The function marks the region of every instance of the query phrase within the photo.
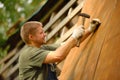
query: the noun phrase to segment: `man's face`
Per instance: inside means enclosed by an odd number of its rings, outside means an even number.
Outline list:
[[[33,35],[33,40],[35,44],[40,45],[44,44],[45,43],[46,43],[45,37],[46,39],[46,33],[45,35],[44,31],[42,27],[38,27],[34,36]]]

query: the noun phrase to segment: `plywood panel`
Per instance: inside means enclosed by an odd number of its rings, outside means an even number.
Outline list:
[[[98,18],[100,19],[102,23],[98,29],[94,34],[92,34],[82,43],[81,44],[79,48],[75,47],[77,48],[72,49],[70,53],[66,59],[59,79],[62,80],[119,80],[120,78],[120,44],[119,46],[120,38],[120,16],[119,18],[120,10],[120,0],[86,0],[85,4],[83,8],[82,12],[89,14],[90,14],[92,20],[94,18]],[[89,23],[89,19],[84,26],[87,27]]]

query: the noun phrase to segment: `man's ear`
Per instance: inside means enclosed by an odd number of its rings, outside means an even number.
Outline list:
[[[29,36],[28,36],[31,41],[33,38],[33,37],[30,33]]]

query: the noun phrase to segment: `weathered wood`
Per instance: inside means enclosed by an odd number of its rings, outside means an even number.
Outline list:
[[[27,21],[40,21],[44,24],[46,24],[47,23],[52,12],[53,12],[60,9],[60,7],[63,7],[69,0],[64,1],[66,0],[49,0],[51,1],[48,0],[45,4],[44,6],[43,4],[43,6],[39,8],[39,10],[34,13]]]
[[[18,70],[19,65],[17,63],[10,71],[6,76],[6,80],[7,79]]]
[[[51,19],[44,27],[45,32],[46,31],[59,19],[71,6],[77,1],[75,0],[71,0],[58,12],[53,18],[51,22]]]
[[[17,60],[20,53],[18,53],[6,64],[5,65],[0,71],[0,74],[3,74],[6,70],[13,62]]]
[[[59,8],[62,4],[63,2],[64,4],[64,0],[58,0],[60,1],[55,1],[57,2],[54,6],[50,4],[52,7],[49,11],[47,9],[47,14],[42,18],[39,20],[42,22],[46,22],[44,21],[47,20],[50,16],[52,12],[58,9],[59,9]],[[48,7],[47,6],[47,8],[48,8]],[[43,14],[43,13],[42,12],[42,14]],[[43,24],[44,24],[45,23],[43,23]]]
[[[75,24],[73,27],[68,30],[65,34],[58,39],[55,43],[60,43],[64,41],[68,38],[69,38],[70,34],[71,35],[73,31],[77,26]]]
[[[68,30],[67,26],[66,25],[62,30],[60,34],[60,39]]]
[[[16,49],[15,47],[12,51],[7,54],[7,56],[0,61],[0,66],[3,62],[4,63],[14,56],[18,50],[21,45],[22,43],[23,45],[23,41],[18,41],[20,42],[16,45]]]
[[[66,25],[78,12],[82,9],[83,5],[83,2],[81,2],[81,4],[76,7],[71,13],[71,15],[64,18],[64,20],[62,20],[62,22],[56,27],[52,30],[52,33],[51,31],[47,37],[47,41],[51,39],[59,30],[62,30],[60,29],[64,27],[64,25]]]
[[[118,18],[120,11],[119,6],[120,8],[120,0],[115,1],[111,0],[103,0],[105,1],[97,0],[86,0],[85,5],[82,10],[83,13],[86,13],[90,15],[92,20],[94,18],[98,18],[101,20],[101,24],[97,31],[93,34],[91,35],[82,43],[81,44],[79,48],[73,48],[67,57],[64,64],[61,75],[60,74],[59,80],[120,80],[120,44],[119,46],[120,38],[120,18]]]
[[[0,61],[0,65],[4,63],[9,59],[15,55],[17,50],[17,48],[14,49],[9,53],[8,54],[6,57],[1,60]]]
[[[19,76],[17,76],[13,79],[15,80],[19,80]]]

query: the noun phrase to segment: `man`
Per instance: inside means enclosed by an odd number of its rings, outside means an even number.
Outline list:
[[[57,80],[57,78],[55,74],[55,68],[54,70],[55,65],[50,63],[52,63],[59,62],[63,60],[68,54],[73,47],[76,47],[77,43],[81,40],[82,41],[91,33],[95,30],[99,22],[99,20],[98,19],[94,19],[90,24],[91,25],[87,28],[89,29],[84,30],[83,25],[78,26],[77,29],[74,30],[70,38],[62,45],[52,44],[54,45],[43,45],[47,42],[45,40],[46,34],[44,32],[42,23],[35,21],[26,22],[22,27],[21,30],[21,36],[22,40],[26,43],[26,46],[20,51],[19,64],[19,79],[22,80]]]

